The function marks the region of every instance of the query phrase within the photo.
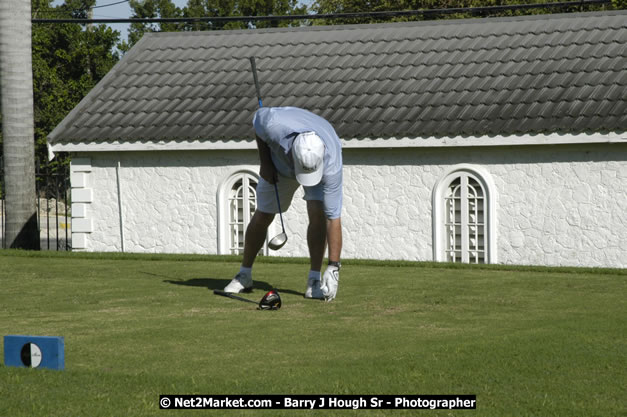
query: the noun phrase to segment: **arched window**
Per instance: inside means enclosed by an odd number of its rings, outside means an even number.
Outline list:
[[[473,263],[496,263],[495,202],[495,190],[488,172],[480,167],[468,165],[458,165],[446,174],[438,183],[434,189],[433,198],[433,207],[434,257],[435,261]]]
[[[243,254],[245,233],[250,220],[253,215],[256,208],[256,195],[257,177],[253,174],[249,172],[238,172],[227,179],[220,188],[218,195],[218,200],[219,214],[218,218],[219,226],[219,239],[218,246],[220,254]],[[262,253],[266,252],[265,244]]]

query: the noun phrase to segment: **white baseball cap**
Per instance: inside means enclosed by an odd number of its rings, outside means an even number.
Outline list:
[[[312,186],[316,185],[321,181],[323,174],[323,170],[324,144],[321,138],[313,132],[306,132],[300,134],[295,138],[292,150],[296,177],[297,181],[304,186]]]

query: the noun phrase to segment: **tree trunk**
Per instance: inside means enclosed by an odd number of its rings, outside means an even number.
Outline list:
[[[40,249],[39,232],[37,224],[35,179],[33,99],[31,40],[31,0],[0,0],[0,88],[2,119],[5,198],[6,202],[6,245],[11,248],[32,249]]]

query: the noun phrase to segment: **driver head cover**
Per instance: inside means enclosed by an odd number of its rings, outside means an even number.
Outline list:
[[[318,184],[322,180],[323,170],[324,144],[321,138],[313,132],[307,132],[299,134],[295,139],[292,150],[295,170],[296,178],[299,183],[304,186],[313,186]]]

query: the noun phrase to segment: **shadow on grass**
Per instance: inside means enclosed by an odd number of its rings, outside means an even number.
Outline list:
[[[176,285],[199,287],[204,287],[212,291],[216,289],[222,290],[230,281],[230,279],[210,278],[193,278],[185,280],[171,280],[173,279],[164,280],[164,282]],[[264,292],[275,290],[281,293],[296,295],[304,297],[304,293],[288,289],[280,288],[276,288],[264,281],[253,281],[253,290],[260,290]],[[155,273],[150,275],[156,275]]]

